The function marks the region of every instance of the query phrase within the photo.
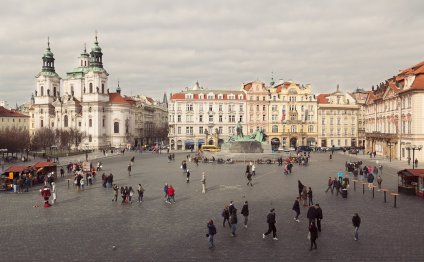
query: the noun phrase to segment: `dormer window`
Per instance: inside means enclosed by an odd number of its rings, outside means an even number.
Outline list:
[[[221,94],[219,94],[218,97],[219,100],[222,100],[223,99],[223,95]]]
[[[211,100],[212,100],[216,97],[212,94],[210,94],[209,96],[208,94],[208,99]]]

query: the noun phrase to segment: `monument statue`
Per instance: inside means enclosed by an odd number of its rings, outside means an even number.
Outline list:
[[[263,129],[261,128],[260,130],[259,128],[253,133],[249,135],[243,135],[242,126],[240,122],[237,124],[236,131],[236,135],[229,138],[228,142],[231,143],[241,141],[251,141],[264,142],[266,138],[266,135]]]

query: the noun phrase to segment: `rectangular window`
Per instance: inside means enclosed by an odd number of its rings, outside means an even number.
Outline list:
[[[199,115],[199,122],[203,122],[203,115]]]
[[[211,104],[209,104],[209,111],[213,111],[213,105]]]
[[[40,122],[40,127],[44,127],[44,123],[42,119]]]
[[[223,133],[223,128],[224,127],[220,126],[218,128],[218,133],[221,134]]]
[[[187,104],[186,106],[186,110],[189,111],[193,111],[193,104]]]
[[[266,119],[266,115],[263,115],[262,120],[265,121]]]
[[[223,121],[223,116],[221,115],[219,115],[219,122],[222,123]]]
[[[240,104],[239,107],[239,111],[242,112],[243,112],[243,104]]]
[[[209,115],[209,122],[213,122],[213,115]]]
[[[218,109],[221,113],[223,110],[223,105],[221,104],[218,105]]]
[[[243,116],[241,114],[239,117],[239,122],[243,122]]]
[[[181,127],[178,127],[177,129],[177,133],[180,134],[181,134]]]
[[[105,119],[103,119],[102,122],[102,127],[105,127]]]
[[[181,122],[181,115],[178,115],[177,118],[177,122]]]
[[[199,134],[203,134],[203,127],[199,127]]]

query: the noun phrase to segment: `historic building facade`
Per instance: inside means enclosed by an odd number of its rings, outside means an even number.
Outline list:
[[[340,91],[337,85],[337,90],[330,94],[321,94],[317,96],[318,108],[318,147],[358,147],[358,117],[360,109],[360,106],[356,104],[355,99],[348,93]]]
[[[202,87],[198,83],[192,88],[186,88],[186,90],[172,94],[169,103],[168,110],[169,114],[168,118],[169,124],[169,142],[170,148],[175,150],[192,149],[197,149],[203,144],[209,144],[220,145],[230,137],[236,134],[236,126],[238,122],[242,123],[244,135],[247,131],[246,120],[246,94],[242,91],[220,90],[209,90]]]
[[[356,104],[359,106],[358,119],[358,147],[363,148],[365,148],[366,143],[365,124],[365,116],[366,104],[365,104],[369,91],[366,91],[362,89],[356,89],[355,91],[351,93],[352,97],[356,100]]]
[[[29,116],[6,108],[2,106],[0,106],[0,131],[2,130],[14,128],[29,131],[29,126],[30,121],[29,120]]]
[[[279,144],[286,148],[288,147],[309,146],[316,147],[317,129],[317,100],[315,94],[313,94],[311,85],[301,85],[292,81],[287,81],[278,84],[271,87],[269,96],[271,121],[269,134],[270,140],[273,144]]]
[[[424,160],[424,155],[421,149],[424,144],[424,62],[420,63],[402,71],[397,75],[381,83],[375,87],[373,86],[367,97],[366,104],[365,118],[366,124],[366,150],[388,158],[394,158],[406,161],[415,157],[420,161]],[[412,148],[417,148],[417,150],[412,150]]]
[[[49,42],[45,53],[42,58],[43,62],[42,70],[36,77],[36,88],[29,111],[31,116],[30,123],[31,135],[39,128],[76,129],[84,133],[84,140],[79,144],[81,148],[93,149],[115,147],[119,148],[135,145],[139,137],[136,133],[136,113],[140,113],[140,109],[145,102],[121,94],[119,82],[115,92],[110,92],[108,80],[109,73],[103,68],[103,54],[96,37],[93,47],[89,53],[84,49],[77,61],[78,66],[67,73],[64,80],[57,74],[54,67],[55,59],[51,51]],[[155,115],[150,122],[158,121],[162,124],[166,119],[157,120]],[[159,115],[164,116],[162,108]],[[138,126],[144,124],[137,121]]]

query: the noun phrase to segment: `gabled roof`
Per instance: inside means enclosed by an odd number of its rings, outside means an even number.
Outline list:
[[[28,170],[30,171],[34,169],[30,166],[26,166],[16,165],[14,166],[12,166],[8,168],[5,172],[6,173],[12,172],[15,173],[19,173],[23,171]]]
[[[5,108],[2,106],[0,106],[0,117],[29,117],[29,116],[16,112],[12,110],[9,110]]]
[[[58,166],[55,163],[51,162],[39,162],[34,165],[32,166],[37,169],[40,168],[54,166]]]
[[[327,98],[327,97],[331,95],[329,94],[321,94],[317,96],[317,100],[318,104],[328,104],[329,102]]]

